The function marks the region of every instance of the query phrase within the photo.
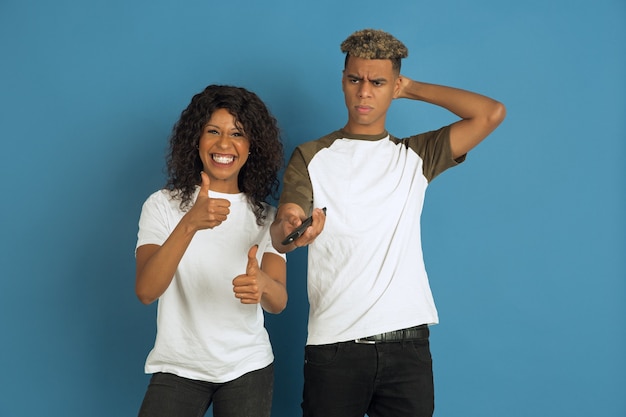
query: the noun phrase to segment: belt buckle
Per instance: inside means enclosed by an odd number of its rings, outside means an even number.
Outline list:
[[[354,343],[359,344],[376,344],[376,341],[372,340],[367,340],[367,338],[356,338],[358,339],[354,339]]]

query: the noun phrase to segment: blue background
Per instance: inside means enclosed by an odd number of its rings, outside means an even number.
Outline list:
[[[406,43],[410,51],[402,72],[411,78],[478,91],[506,103],[509,115],[500,128],[472,153],[465,164],[440,176],[430,187],[423,218],[426,262],[442,323],[432,328],[437,416],[626,416],[626,164],[626,4],[623,0],[437,1],[302,1],[115,0],[1,0],[0,5],[0,122],[2,195],[0,253],[0,373],[0,416],[135,416],[148,382],[142,365],[155,337],[155,306],[144,307],[134,296],[134,249],[140,205],[149,194],[163,185],[164,154],[170,129],[192,96],[211,83],[239,84],[258,93],[282,124],[287,158],[296,145],[342,126],[346,117],[339,81],[344,60],[338,44],[355,30],[370,27],[388,30]],[[275,417],[298,416],[302,385],[302,356],[306,333],[305,250],[288,255],[290,304],[282,314],[266,319],[276,353]],[[455,119],[446,111],[421,103],[397,100],[392,106],[387,125],[396,136],[437,128]]]

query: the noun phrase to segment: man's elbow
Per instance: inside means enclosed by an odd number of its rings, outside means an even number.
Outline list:
[[[487,118],[489,125],[494,129],[505,119],[506,115],[506,108],[503,103],[496,101],[495,102]]]

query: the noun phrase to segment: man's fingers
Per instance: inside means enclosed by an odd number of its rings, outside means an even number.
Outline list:
[[[296,247],[300,247],[305,246],[313,242],[322,232],[325,224],[326,216],[326,209],[314,208],[312,215],[312,223],[303,233],[299,238],[294,241]]]

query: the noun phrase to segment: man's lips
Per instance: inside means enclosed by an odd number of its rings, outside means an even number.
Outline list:
[[[366,114],[372,111],[372,107],[368,106],[358,105],[360,106],[355,106],[356,111],[361,114]]]

